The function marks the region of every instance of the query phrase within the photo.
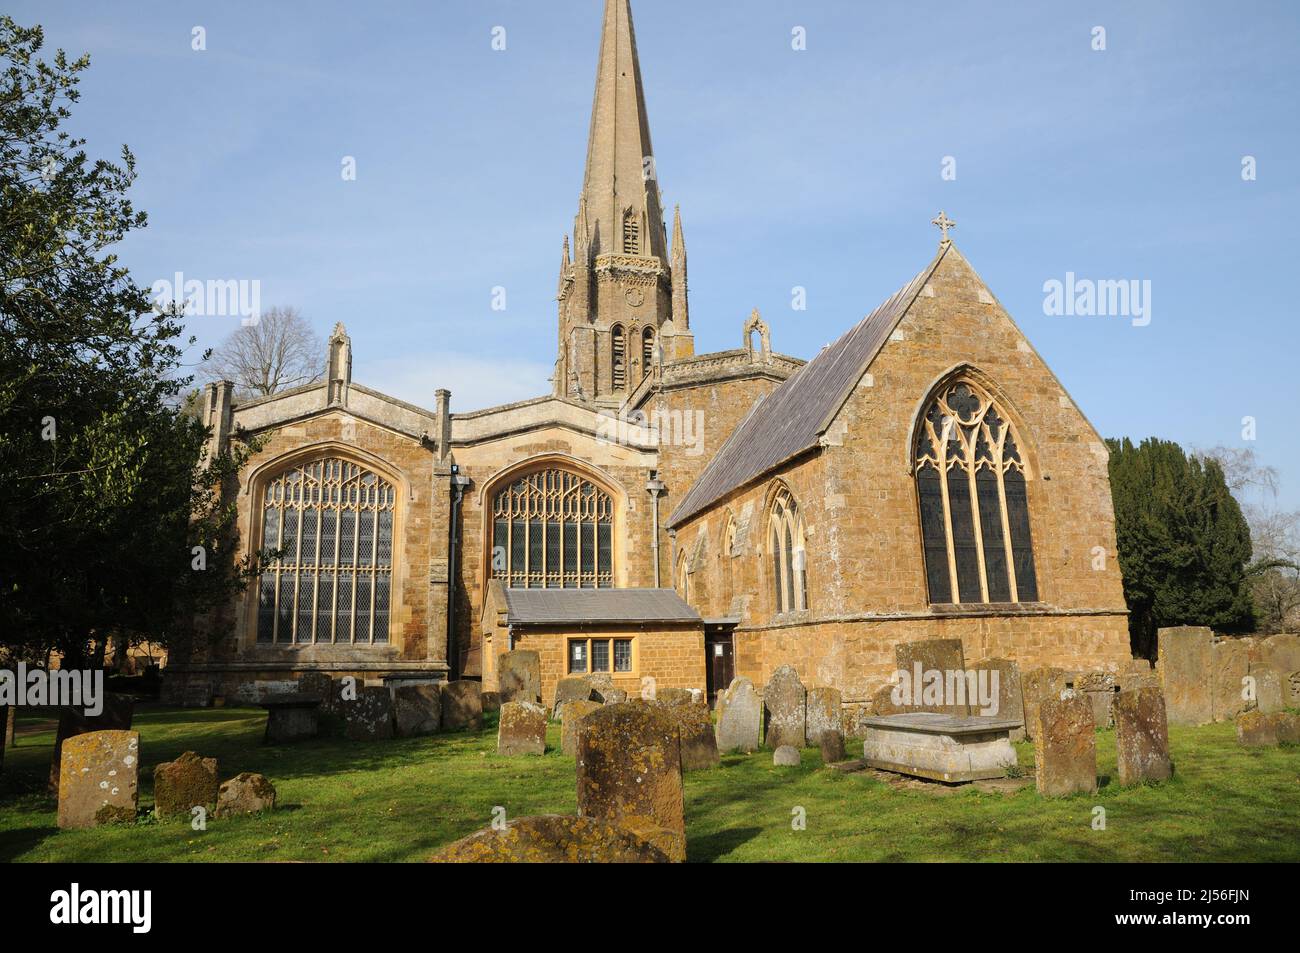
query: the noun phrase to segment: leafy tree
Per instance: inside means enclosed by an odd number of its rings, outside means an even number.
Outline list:
[[[240,467],[248,451],[204,460],[205,426],[181,410],[188,379],[178,375],[184,347],[180,312],[154,310],[147,295],[108,249],[147,221],[126,196],[135,176],[134,158],[125,147],[118,162],[88,158],[83,142],[64,131],[88,57],[71,61],[59,50],[50,63],[38,59],[43,33],[0,16],[0,369],[0,604],[0,644],[8,656],[40,659],[57,650],[71,667],[100,660],[110,634],[165,643],[185,630],[196,615],[221,602],[241,581],[241,567],[220,556],[233,549],[234,508],[218,492]],[[198,571],[195,547],[205,547],[204,569]]]
[[[1216,459],[1190,457],[1174,442],[1150,438],[1136,446],[1128,439],[1107,441],[1110,451],[1109,470],[1115,509],[1118,553],[1130,615],[1131,644],[1135,655],[1154,658],[1157,631],[1161,626],[1204,625],[1222,632],[1250,631],[1254,621],[1246,568],[1252,553],[1250,530],[1240,508],[1226,485],[1223,468]]]

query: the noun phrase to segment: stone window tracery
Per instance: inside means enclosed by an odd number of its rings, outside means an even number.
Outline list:
[[[787,489],[782,488],[774,499],[769,520],[769,546],[772,563],[775,612],[780,613],[807,610],[806,552],[804,527],[797,503]]]
[[[612,496],[590,481],[573,472],[557,468],[536,470],[501,488],[492,499],[492,576],[511,588],[601,588],[614,586],[613,537],[614,508]]]

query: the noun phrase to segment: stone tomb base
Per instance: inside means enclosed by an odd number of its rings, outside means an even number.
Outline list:
[[[865,729],[864,758],[870,767],[942,782],[956,783],[1005,777],[1018,759],[1009,739],[1010,731],[1021,726],[1017,720],[982,717],[965,717],[926,712],[917,712],[865,718],[861,723]]]

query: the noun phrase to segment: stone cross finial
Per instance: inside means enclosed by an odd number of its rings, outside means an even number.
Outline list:
[[[950,240],[948,236],[948,229],[956,227],[956,222],[951,220],[947,217],[945,212],[941,210],[938,216],[931,223],[941,229],[942,235],[941,242],[947,244]]]

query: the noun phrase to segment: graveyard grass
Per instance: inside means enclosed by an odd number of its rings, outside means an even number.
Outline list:
[[[508,817],[576,811],[574,760],[559,752],[559,725],[550,726],[546,756],[504,759],[495,754],[495,714],[488,717],[483,731],[370,744],[323,738],[290,746],[261,745],[265,714],[259,709],[188,710],[148,708],[138,710],[135,725],[142,735],[141,811],[138,823],[63,833],[56,828],[55,802],[43,792],[53,732],[22,736],[6,754],[0,781],[0,861],[424,861],[440,847],[489,824],[495,807],[504,807]],[[722,767],[685,776],[689,861],[1300,861],[1300,748],[1242,749],[1229,723],[1170,730],[1177,777],[1163,785],[1121,789],[1117,784],[1114,733],[1098,731],[1099,794],[1044,801],[1031,786],[1014,794],[985,793],[966,787],[941,793],[891,785],[866,774],[838,774],[822,768],[816,749],[805,749],[801,769],[773,768],[770,752],[723,756]],[[219,758],[222,779],[246,770],[264,773],[278,787],[280,808],[262,816],[208,821],[207,831],[194,831],[186,820],[152,821],[152,767],[187,750]],[[1018,745],[1023,770],[1032,775],[1032,745]],[[806,812],[806,830],[791,829],[797,807]],[[1095,807],[1105,808],[1105,830],[1094,829]]]

